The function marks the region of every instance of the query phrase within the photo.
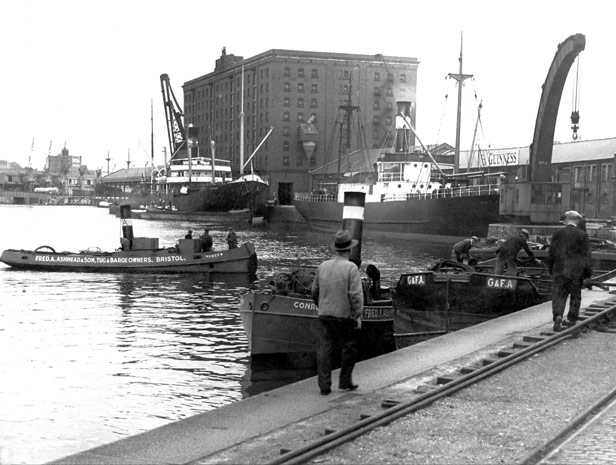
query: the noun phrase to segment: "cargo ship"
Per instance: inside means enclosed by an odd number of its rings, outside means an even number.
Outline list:
[[[371,172],[340,174],[335,185],[318,189],[310,193],[296,193],[293,204],[313,230],[334,231],[338,226],[342,214],[344,194],[349,191],[365,193],[364,233],[368,235],[450,242],[458,238],[474,236],[486,237],[490,223],[497,223],[502,219],[499,215],[500,173],[485,174],[481,172],[455,174],[452,165],[445,166],[437,162],[431,152],[420,141],[421,149],[417,150],[409,145],[412,135],[419,140],[412,125],[410,116],[411,102],[398,102],[393,145],[390,149],[379,152]]]

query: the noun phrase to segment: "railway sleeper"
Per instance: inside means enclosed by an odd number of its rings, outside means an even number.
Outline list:
[[[541,335],[537,336],[523,336],[523,342],[536,343],[543,341],[545,338],[546,337],[541,337]]]

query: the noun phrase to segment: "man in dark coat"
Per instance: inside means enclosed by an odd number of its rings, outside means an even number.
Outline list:
[[[495,268],[495,274],[502,274],[506,264],[507,270],[506,275],[515,276],[517,275],[517,267],[516,260],[520,250],[524,249],[530,259],[534,260],[535,256],[528,246],[527,241],[529,237],[529,233],[527,229],[522,229],[518,235],[513,236],[507,240],[498,248],[497,252]]]
[[[468,261],[470,258],[469,250],[480,240],[475,236],[470,237],[472,238],[465,239],[459,242],[454,245],[452,250],[452,254],[455,255],[456,259],[459,263],[463,263],[465,257]]]
[[[592,277],[592,259],[590,249],[590,244],[587,234],[579,228],[579,222],[584,219],[577,211],[567,211],[565,215],[565,227],[557,231],[552,237],[548,252],[548,263],[549,271],[553,278],[552,301],[552,309],[554,325],[554,331],[560,331],[563,326],[571,326],[575,324],[578,318],[581,304],[581,291],[584,279]],[[568,296],[570,297],[569,310],[567,316],[567,320],[563,321],[564,310]]]
[[[212,250],[213,244],[213,240],[209,233],[209,229],[205,229],[204,234],[200,236],[201,244],[201,251],[206,252],[208,252]]]
[[[229,249],[234,249],[238,247],[237,238],[236,234],[233,229],[234,228],[230,228],[226,237]]]

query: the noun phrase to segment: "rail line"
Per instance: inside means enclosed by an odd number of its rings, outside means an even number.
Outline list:
[[[582,427],[591,424],[601,416],[603,412],[608,410],[615,405],[616,399],[616,388],[615,388],[599,399],[589,407],[578,415],[552,437],[536,448],[524,457],[519,463],[519,465],[533,465],[542,463],[544,459],[548,459],[552,453],[556,452],[565,442],[574,437],[581,431]]]
[[[294,450],[284,448],[280,450],[281,455],[266,464],[271,465],[294,464],[304,463],[328,451],[355,439],[378,427],[386,425],[399,418],[422,409],[439,400],[510,367],[544,350],[571,338],[587,329],[594,329],[616,318],[616,301],[603,303],[595,303],[586,308],[580,315],[578,324],[556,333],[551,331],[543,332],[538,336],[523,336],[522,342],[514,343],[512,348],[498,351],[495,356],[483,359],[482,366],[473,365],[460,369],[457,373],[437,377],[434,387],[418,395],[416,390],[414,397],[405,401],[383,400],[380,405],[385,410],[373,415],[362,415],[359,421],[347,427],[338,430],[326,428],[325,435]],[[616,397],[615,390],[579,416],[579,420],[573,422],[551,440],[534,451],[520,463],[526,465],[534,464],[551,451],[550,447],[556,447],[584,422],[592,418],[593,414]],[[593,285],[604,284],[600,279],[592,280]]]

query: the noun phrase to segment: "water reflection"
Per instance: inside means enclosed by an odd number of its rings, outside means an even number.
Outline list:
[[[330,235],[310,233],[305,227],[237,228],[239,241],[254,241],[260,266],[255,277],[228,275],[116,274],[13,271],[0,264],[0,367],[2,406],[0,421],[0,463],[37,463],[48,461],[218,407],[312,374],[269,363],[251,364],[247,341],[239,315],[239,296],[247,290],[265,287],[276,269],[300,265],[316,265],[329,256]],[[35,248],[43,244],[39,232],[45,231],[44,243],[58,250],[81,250],[95,245],[106,251],[118,247],[119,223],[103,209],[83,207],[0,207],[4,224],[17,224],[21,227],[2,231],[0,250],[11,248]],[[364,263],[376,263],[385,278],[417,268],[448,250],[428,248],[423,244],[373,241],[367,238],[362,249]],[[171,245],[189,228],[200,231],[203,223],[133,220],[135,234],[141,237],[159,237],[161,246]],[[215,248],[225,248],[226,227],[211,225]],[[60,225],[71,225],[72,238]],[[74,218],[82,222],[75,226]]]

